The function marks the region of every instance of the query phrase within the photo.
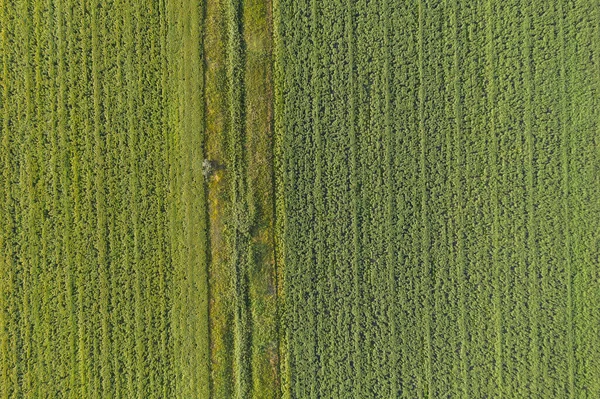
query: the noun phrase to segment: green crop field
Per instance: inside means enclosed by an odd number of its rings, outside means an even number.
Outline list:
[[[600,157],[600,6],[594,1],[326,1],[282,1],[280,7],[282,111],[281,118],[284,154],[286,332],[289,345],[290,397],[422,398],[426,397],[589,398],[600,397],[598,284]]]
[[[489,398],[600,398],[600,2],[591,0],[0,0],[0,398],[144,399]]]

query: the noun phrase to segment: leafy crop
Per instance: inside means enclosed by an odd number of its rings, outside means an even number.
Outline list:
[[[0,398],[440,398],[600,398],[599,196],[600,192],[600,7],[593,0],[138,0],[3,0],[0,11]]]
[[[190,1],[180,4],[159,1],[125,2],[23,0],[0,3],[2,110],[0,156],[1,193],[0,211],[0,397],[96,398],[127,397],[206,397],[209,380],[205,201],[201,163],[203,158],[202,69],[199,34],[202,29],[200,2]]]
[[[278,2],[280,54],[279,79],[284,184],[285,316],[290,382],[287,393],[291,397],[594,397],[599,388],[593,376],[598,352],[587,342],[590,330],[599,320],[589,312],[595,302],[589,295],[598,268],[591,263],[597,243],[593,196],[599,186],[592,171],[598,164],[595,147],[598,119],[590,104],[597,103],[597,25],[598,9],[589,1],[524,2],[520,1],[282,1]]]

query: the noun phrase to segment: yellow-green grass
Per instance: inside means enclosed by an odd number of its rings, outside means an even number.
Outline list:
[[[202,55],[199,40],[202,29],[202,2],[127,1],[26,0],[0,3],[1,107],[1,141],[0,312],[0,397],[131,398],[208,397],[209,363],[206,258],[206,212],[202,174],[203,146]]]
[[[277,279],[274,246],[273,166],[271,48],[270,3],[262,0],[245,2],[227,1],[208,1],[206,10],[207,30],[204,38],[207,124],[207,157],[213,165],[213,171],[208,181],[211,255],[210,264],[210,294],[212,393],[214,397],[279,397],[279,341],[277,325]]]
[[[206,157],[217,166],[208,180],[208,206],[210,230],[210,255],[209,278],[210,285],[211,389],[213,397],[233,397],[233,305],[234,301],[233,278],[231,271],[230,250],[228,237],[231,233],[227,225],[231,213],[230,204],[230,177],[227,169],[228,159],[226,148],[226,134],[229,124],[227,91],[226,22],[222,1],[209,0],[206,4],[205,18],[206,28],[204,39],[206,125]]]
[[[253,261],[249,266],[250,305],[252,309],[252,398],[274,398],[279,396],[279,351],[277,323],[278,312],[277,283],[277,267],[274,248],[275,221],[274,217],[273,126],[273,97],[272,58],[273,48],[272,41],[271,0],[251,0],[244,2],[243,19],[245,50],[245,71],[244,76],[245,98],[246,159],[247,165],[248,203],[250,215],[254,215],[255,222],[251,227],[250,257]]]

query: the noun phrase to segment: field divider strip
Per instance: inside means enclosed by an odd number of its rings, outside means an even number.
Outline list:
[[[242,44],[242,30],[240,14],[241,5],[238,0],[227,0],[228,57],[229,107],[230,117],[229,156],[231,161],[232,177],[232,193],[233,215],[236,224],[233,233],[233,252],[232,257],[235,270],[234,284],[236,300],[234,320],[235,324],[234,355],[234,384],[236,398],[244,399],[250,395],[251,387],[251,368],[244,358],[249,355],[251,341],[248,310],[246,306],[246,299],[248,295],[247,266],[248,260],[248,246],[246,229],[251,222],[247,213],[245,178],[244,134],[244,111],[243,70],[244,56]]]
[[[9,77],[7,32],[8,28],[7,7],[6,1],[2,0],[0,4],[0,46],[2,57],[2,119],[0,163],[2,180],[1,181],[3,187],[7,187],[8,183],[8,163],[7,158],[8,154],[9,110],[8,104],[10,81]],[[7,399],[10,395],[9,388],[10,384],[9,379],[9,351],[8,346],[9,336],[7,330],[7,316],[4,305],[0,310],[0,394],[3,399]],[[5,279],[9,274],[8,265],[5,254],[6,238],[6,222],[0,228],[0,276],[2,276],[2,282],[0,285],[0,302],[6,305],[8,297],[5,287],[6,284]],[[0,195],[0,217],[3,221],[7,220],[8,215],[7,206],[7,195],[8,189]]]
[[[272,107],[273,115],[273,188],[274,198],[274,251],[277,274],[277,323],[279,344],[278,349],[278,356],[279,360],[278,367],[281,399],[291,399],[291,379],[289,361],[289,350],[288,346],[289,340],[285,320],[286,293],[285,268],[285,193],[284,189],[285,179],[284,144],[283,142],[284,128],[283,118],[284,112],[283,94],[284,84],[282,66],[283,49],[281,33],[281,13],[279,0],[271,0],[273,59],[272,67],[273,101]]]

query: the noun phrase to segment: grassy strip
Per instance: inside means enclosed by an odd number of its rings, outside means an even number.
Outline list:
[[[176,394],[180,398],[197,397],[208,397],[210,384],[208,304],[207,247],[206,195],[202,172],[202,161],[204,157],[204,130],[203,77],[201,39],[203,28],[203,4],[197,0],[191,0],[183,2],[175,12],[178,17],[181,44],[177,66],[178,76],[178,93],[179,104],[177,126],[179,133],[179,142],[175,148],[180,176],[180,198],[181,236],[180,247],[182,252],[176,267],[178,271],[176,286],[179,291],[177,295],[180,311],[176,336],[176,355],[178,355],[178,384]]]
[[[242,18],[245,51],[244,70],[245,158],[247,178],[247,200],[249,212],[251,216],[248,273],[249,305],[251,309],[251,321],[252,329],[251,340],[252,398],[274,398],[279,396],[279,366],[277,320],[277,274],[274,247],[274,222],[273,129],[272,119],[273,115],[272,63],[271,4],[270,0],[251,0],[243,3]]]
[[[214,397],[228,396],[249,397],[276,397],[279,389],[279,363],[276,321],[277,280],[274,255],[273,159],[271,66],[270,3],[262,0],[244,3],[209,1],[206,8],[207,30],[204,41],[205,53],[207,158],[210,162],[212,170],[208,179],[211,255],[210,277],[211,281],[211,298],[210,303],[211,335],[212,393]]]
[[[206,158],[217,166],[208,180],[208,202],[210,249],[210,323],[211,345],[210,351],[211,371],[211,392],[214,397],[233,397],[233,305],[234,301],[233,280],[231,274],[231,258],[230,238],[231,232],[226,225],[231,216],[230,200],[231,180],[227,168],[229,161],[227,150],[228,138],[226,133],[229,129],[228,94],[223,88],[227,86],[227,29],[224,5],[221,0],[206,0],[206,30],[204,38],[205,88],[206,128]]]
[[[248,278],[249,265],[251,261],[249,249],[250,228],[254,220],[254,216],[248,203],[247,172],[245,145],[245,111],[244,106],[245,98],[244,77],[245,47],[243,43],[242,16],[242,3],[236,0],[228,0],[226,4],[227,26],[227,79],[229,123],[227,142],[228,167],[231,178],[231,217],[227,226],[232,229],[229,244],[231,251],[231,271],[233,275],[233,282],[235,306],[234,313],[234,340],[233,344],[234,362],[234,396],[241,399],[250,396],[251,386],[251,324]]]

